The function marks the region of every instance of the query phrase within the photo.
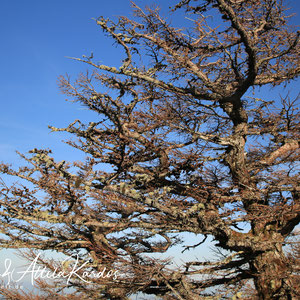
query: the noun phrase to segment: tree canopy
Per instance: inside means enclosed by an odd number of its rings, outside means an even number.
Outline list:
[[[155,295],[163,299],[208,299],[212,297],[262,299],[296,299],[298,278],[291,260],[283,248],[300,220],[299,159],[299,100],[280,94],[280,88],[284,86],[288,92],[289,83],[299,75],[299,33],[289,22],[290,16],[281,0],[206,0],[200,1],[182,0],[171,9],[187,17],[181,27],[177,27],[161,16],[158,8],[141,8],[133,4],[134,20],[122,16],[116,21],[99,17],[95,23],[124,51],[124,58],[118,67],[99,64],[91,57],[76,58],[94,70],[81,74],[74,83],[66,76],[59,79],[61,90],[71,99],[80,103],[99,115],[86,124],[77,119],[65,128],[49,127],[53,131],[65,131],[77,138],[67,143],[86,153],[86,160],[81,162],[56,161],[48,149],[32,149],[28,155],[20,154],[28,164],[16,170],[7,164],[1,164],[1,173],[22,179],[21,183],[8,186],[3,182],[0,194],[0,243],[2,247],[42,250],[52,249],[70,256],[77,255],[89,272],[111,271],[110,275],[89,279],[93,284],[85,284],[83,269],[78,271],[83,278],[74,276],[69,281],[58,279],[55,286],[41,281],[41,287],[50,295],[61,295],[64,288],[71,285],[74,290],[71,299],[125,299],[140,292],[146,295]],[[212,236],[218,249],[227,251],[223,259],[216,261],[184,261],[181,266],[174,267],[171,259],[153,258],[152,253],[164,253],[174,245],[185,244],[177,235],[182,232],[195,234],[199,237],[190,248],[199,246],[203,238]],[[51,270],[68,270],[68,266],[62,266],[39,258],[39,262]],[[263,98],[259,90],[268,85],[275,99]],[[246,282],[253,283],[251,293],[245,289]],[[16,297],[12,291],[3,291],[7,297]]]

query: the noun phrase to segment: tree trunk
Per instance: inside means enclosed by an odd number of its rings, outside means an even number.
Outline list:
[[[284,254],[281,245],[276,244],[274,248],[270,250],[265,251],[259,255],[250,263],[251,269],[256,275],[254,281],[255,286],[258,293],[259,299],[268,300],[270,299],[275,300],[289,300],[296,299],[296,295],[293,291],[290,268],[287,259]]]

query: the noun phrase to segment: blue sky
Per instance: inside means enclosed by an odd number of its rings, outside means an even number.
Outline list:
[[[0,0],[0,140],[0,161],[20,164],[15,151],[26,152],[33,148],[52,148],[57,159],[75,160],[81,157],[79,152],[62,143],[61,139],[65,136],[55,133],[50,133],[47,125],[53,125],[59,127],[65,127],[75,119],[89,119],[90,113],[78,105],[65,101],[65,96],[60,93],[57,87],[57,76],[68,73],[74,79],[79,72],[86,70],[85,65],[66,58],[67,56],[78,57],[89,55],[92,51],[104,64],[119,66],[121,58],[119,50],[112,46],[112,41],[106,38],[93,19],[102,15],[113,18],[119,15],[131,16],[130,1],[126,0],[112,0],[108,1],[100,0],[53,0],[49,1],[33,0]],[[142,7],[148,4],[159,3],[163,8],[163,12],[167,15],[169,6],[179,1],[172,0],[136,0],[135,3]],[[300,12],[300,1],[294,0],[288,3],[299,16]]]
[[[113,18],[119,15],[131,15],[130,0],[112,0],[108,1],[96,0],[54,0],[50,1],[30,0],[1,0],[0,5],[0,31],[1,35],[0,56],[0,99],[1,103],[0,116],[0,161],[16,162],[17,158],[15,150],[25,152],[35,147],[48,147],[54,149],[57,159],[65,159],[64,155],[66,150],[71,159],[75,159],[79,153],[60,142],[62,135],[50,133],[47,127],[49,125],[64,127],[77,118],[89,118],[89,113],[77,105],[65,101],[65,96],[60,93],[57,87],[57,77],[62,74],[70,74],[73,78],[81,71],[86,69],[85,65],[66,58],[67,56],[80,57],[84,54],[89,55],[92,51],[104,63],[118,66],[120,62],[119,50],[112,46],[112,41],[106,38],[92,19],[102,15]],[[148,4],[159,2],[165,14],[168,15],[168,7],[178,1],[164,0],[160,1],[148,0],[136,0],[137,4],[142,7]],[[290,5],[299,13],[300,9],[299,1],[290,1]]]
[[[101,15],[112,17],[131,14],[130,2],[126,0],[112,0],[108,1],[96,0],[79,1],[63,0],[46,1],[32,0],[27,1],[17,0],[5,0],[0,2],[0,31],[1,35],[0,58],[0,99],[1,103],[0,118],[0,161],[14,162],[17,158],[14,151],[18,150],[22,152],[27,151],[35,147],[46,147],[53,148],[58,156],[65,154],[66,146],[60,143],[61,137],[56,134],[50,134],[47,126],[52,125],[60,127],[64,127],[77,118],[82,118],[89,113],[77,105],[64,101],[65,96],[60,93],[57,87],[57,76],[68,73],[74,78],[81,71],[86,69],[86,65],[68,59],[67,56],[78,57],[93,52],[106,64],[120,64],[119,52],[103,34],[92,18],[96,18]],[[136,1],[137,4],[143,6],[154,1]],[[172,1],[161,1],[162,5],[166,6]]]

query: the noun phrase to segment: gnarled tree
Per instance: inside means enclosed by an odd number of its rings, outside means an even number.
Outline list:
[[[296,165],[299,160],[299,113],[296,100],[280,96],[279,91],[299,74],[299,33],[288,23],[289,18],[280,0],[210,0],[202,1],[182,0],[172,10],[187,13],[189,20],[183,22],[190,28],[176,28],[161,17],[157,9],[141,9],[134,5],[135,21],[122,16],[115,22],[100,17],[96,22],[124,51],[124,59],[119,67],[98,64],[91,58],[77,59],[94,68],[94,72],[81,75],[73,84],[68,78],[60,77],[61,90],[71,98],[99,114],[93,123],[84,124],[78,119],[65,128],[51,127],[52,131],[65,131],[78,138],[68,144],[88,154],[85,162],[73,164],[55,161],[49,150],[33,149],[29,155],[22,155],[29,165],[16,171],[5,163],[1,165],[2,173],[13,175],[30,182],[30,186],[3,186],[1,193],[1,232],[7,237],[0,240],[2,246],[14,248],[53,249],[68,255],[79,254],[81,262],[89,262],[84,267],[100,272],[105,267],[109,270],[118,270],[120,276],[93,279],[94,284],[86,284],[79,278],[71,278],[70,283],[76,290],[75,294],[91,299],[123,299],[139,292],[156,295],[164,299],[200,299],[221,293],[219,287],[223,287],[223,297],[242,296],[244,282],[252,279],[258,299],[297,299],[295,277],[283,249],[284,244],[300,220],[299,207],[300,187]],[[199,235],[194,247],[201,242],[200,236],[213,236],[217,247],[230,253],[218,262],[185,261],[182,266],[175,269],[166,261],[151,258],[151,253],[163,253],[180,241],[175,234],[184,232]],[[270,86],[273,98],[261,96],[260,87]],[[53,263],[46,265],[51,269],[60,268]],[[61,288],[65,281],[61,280],[57,287]]]

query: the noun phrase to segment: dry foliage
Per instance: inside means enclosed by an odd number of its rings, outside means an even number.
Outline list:
[[[27,155],[20,154],[29,164],[17,170],[5,164],[1,165],[1,173],[18,177],[29,184],[2,185],[0,203],[0,231],[7,237],[1,239],[2,247],[35,249],[40,250],[52,249],[67,255],[79,255],[81,262],[88,262],[86,269],[100,271],[105,267],[123,274],[116,279],[102,278],[95,280],[93,284],[86,284],[78,278],[71,278],[72,299],[123,299],[140,292],[166,299],[189,299],[246,298],[245,282],[252,282],[255,292],[252,299],[297,299],[295,274],[282,247],[299,222],[299,175],[296,168],[299,161],[299,107],[296,100],[280,96],[278,91],[299,75],[299,34],[288,22],[287,12],[280,0],[213,0],[199,1],[183,0],[174,7],[175,12],[187,13],[189,28],[176,28],[161,17],[158,9],[142,9],[133,4],[136,20],[120,17],[117,22],[102,18],[95,21],[124,51],[125,56],[119,68],[96,63],[91,56],[79,60],[94,68],[92,73],[81,74],[75,82],[66,77],[60,77],[60,87],[66,95],[99,114],[96,120],[87,124],[77,120],[65,128],[51,127],[52,131],[65,131],[78,138],[68,143],[88,155],[84,162],[72,163],[55,161],[50,150],[34,149]],[[152,253],[163,253],[180,241],[175,234],[183,232],[213,237],[218,248],[228,251],[229,255],[217,262],[188,261],[174,270],[169,261],[150,258]],[[65,280],[60,280],[52,288],[41,282],[48,297],[63,299]],[[265,84],[273,90],[274,99],[260,99],[256,93]],[[62,268],[53,262],[39,261],[49,269]],[[247,224],[248,231],[239,229],[240,224]]]

